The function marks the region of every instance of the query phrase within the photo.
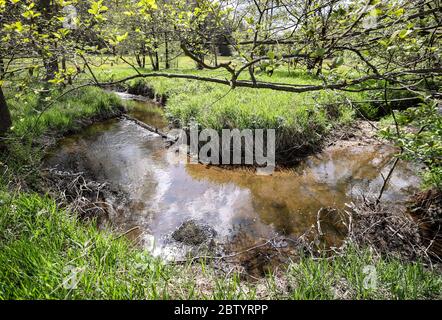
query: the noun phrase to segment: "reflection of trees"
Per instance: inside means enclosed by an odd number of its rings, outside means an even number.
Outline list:
[[[250,171],[241,169],[225,170],[214,167],[206,167],[199,165],[187,165],[186,170],[189,175],[198,180],[207,180],[219,184],[233,183],[239,186],[250,190],[254,209],[259,215],[262,222],[273,225],[278,231],[284,234],[303,232],[316,222],[316,216],[319,209],[323,207],[343,207],[345,203],[351,200],[348,192],[355,185],[360,186],[364,191],[369,182],[379,177],[379,171],[389,164],[390,152],[383,150],[378,151],[371,148],[365,149],[362,153],[360,149],[343,148],[333,150],[316,158],[311,159],[295,172],[277,172],[272,176],[258,176]]]

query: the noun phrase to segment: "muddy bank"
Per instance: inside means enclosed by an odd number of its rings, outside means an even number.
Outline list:
[[[62,139],[69,136],[80,133],[86,128],[94,124],[119,117],[126,112],[125,108],[122,106],[117,106],[108,110],[101,112],[90,117],[85,117],[78,119],[74,120],[73,125],[65,131],[53,131],[46,133],[33,142],[34,146],[41,147],[47,152],[52,148]]]
[[[160,94],[156,92],[153,88],[143,81],[136,81],[138,82],[127,84],[120,84],[111,86],[107,86],[104,88],[108,91],[114,92],[120,95],[127,95],[123,98],[141,101],[147,101],[156,103],[162,106],[165,106],[168,98],[166,94]]]
[[[118,106],[90,117],[81,118],[76,120],[71,128],[63,132],[50,132],[42,136],[38,141],[34,141],[34,144],[44,149],[45,156],[40,167],[39,175],[40,179],[38,184],[33,186],[38,191],[51,194],[58,203],[66,207],[77,214],[83,219],[93,219],[99,221],[105,221],[109,215],[109,212],[116,210],[115,206],[109,203],[119,203],[123,206],[127,196],[118,189],[108,185],[105,181],[100,181],[84,157],[80,154],[75,154],[69,158],[66,164],[62,167],[56,166],[47,166],[48,156],[57,146],[60,141],[64,139],[69,139],[71,135],[79,134],[91,126],[97,124],[122,116],[126,111],[124,107]]]

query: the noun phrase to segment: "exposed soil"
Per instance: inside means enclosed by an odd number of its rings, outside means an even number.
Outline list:
[[[418,194],[412,199],[412,204],[409,211],[411,215],[419,226],[419,232],[428,253],[434,258],[439,260],[442,259],[442,191],[438,190],[429,190]]]
[[[324,150],[338,149],[347,148],[353,148],[351,147],[359,148],[367,146],[380,145],[384,145],[389,143],[385,140],[381,139],[377,134],[377,127],[378,123],[374,122],[367,121],[361,120],[356,120],[355,122],[340,129],[336,129],[325,142]]]
[[[119,199],[118,202],[124,204],[127,198],[121,191],[98,179],[94,174],[86,159],[81,154],[77,154],[61,165],[52,165],[44,159],[40,173],[40,181],[39,185],[34,187],[44,192],[48,192],[62,205],[67,207],[84,219],[96,219],[100,222],[107,218],[110,212],[117,210],[108,199]],[[98,114],[92,117],[78,119],[72,128],[64,132],[54,132],[46,134],[33,143],[42,147],[47,152],[54,147],[62,138],[67,137],[80,132],[94,123],[98,123],[121,116],[126,111],[121,107],[119,108],[114,108],[110,111]]]

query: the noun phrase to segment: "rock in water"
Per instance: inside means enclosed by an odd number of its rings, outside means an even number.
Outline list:
[[[187,245],[191,245],[193,246],[200,245],[209,241],[216,235],[216,231],[211,227],[207,225],[198,222],[194,220],[188,220],[183,223],[177,230],[173,232],[172,237],[175,241],[181,242]]]

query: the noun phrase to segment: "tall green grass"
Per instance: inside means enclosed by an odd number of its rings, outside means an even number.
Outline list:
[[[351,246],[343,253],[332,258],[318,258],[304,257],[297,263],[291,265],[288,270],[288,274],[296,285],[289,296],[294,299],[396,299],[402,300],[431,299],[440,299],[442,295],[442,275],[438,270],[429,271],[419,262],[407,263],[396,258],[386,257],[381,258],[374,255],[372,251]]]
[[[2,200],[0,211],[0,299],[98,299],[167,298],[167,282],[170,276],[170,267],[146,254],[131,248],[128,242],[106,232],[100,232],[92,223],[80,224],[74,216],[58,208],[53,200],[33,194],[22,194],[16,197]],[[77,272],[77,281],[71,277],[73,271]]]
[[[276,153],[281,161],[291,160],[284,154],[286,150],[299,150],[295,157],[303,156],[313,150],[319,149],[321,142],[333,129],[351,123],[357,113],[347,100],[362,100],[364,95],[357,93],[350,93],[342,94],[331,91],[296,93],[281,92],[264,89],[236,88],[232,90],[227,86],[203,82],[158,78],[150,78],[146,80],[131,81],[128,86],[139,87],[143,84],[150,87],[157,93],[168,97],[165,108],[166,114],[171,121],[185,127],[191,122],[197,122],[203,130],[207,128],[216,130],[229,129],[276,129]],[[271,81],[304,85],[320,84],[321,80],[301,71],[289,73],[285,71],[276,71],[272,77],[262,74],[257,77],[262,81]],[[206,76],[223,77],[223,73],[208,71],[180,70],[181,73],[202,74]]]
[[[122,106],[120,99],[114,94],[106,92],[99,88],[91,87],[85,87],[74,91],[58,99],[60,92],[53,92],[51,96],[43,98],[37,94],[31,93],[22,96],[18,99],[11,97],[7,100],[13,121],[12,133],[17,136],[31,136],[35,137],[50,131],[60,133],[70,130],[74,130],[80,127],[78,120],[85,119],[95,116],[108,114],[113,112],[118,108]]]
[[[360,93],[338,93],[330,90],[318,92],[291,93],[262,89],[238,88],[230,90],[228,86],[203,82],[180,79],[156,78],[151,78],[144,80],[132,80],[127,85],[135,87],[143,83],[153,89],[156,93],[169,96],[166,106],[167,115],[173,120],[179,120],[184,127],[192,120],[196,121],[204,128],[220,129],[227,128],[264,128],[280,129],[284,136],[292,135],[297,143],[296,135],[303,135],[311,139],[312,144],[318,141],[318,135],[326,134],[336,125],[341,125],[351,122],[355,113],[346,101],[351,100],[364,100],[364,95]],[[283,70],[276,70],[272,76],[265,73],[257,73],[257,80],[303,85],[317,85],[322,84],[322,80],[300,69],[291,71]],[[224,70],[196,70],[187,60],[180,69],[167,70],[167,72],[197,75],[225,79],[229,76]],[[120,65],[116,68],[107,72],[103,67],[98,69],[98,75],[103,81],[120,78],[135,74],[130,68]],[[244,73],[240,79],[249,79],[248,73]]]

